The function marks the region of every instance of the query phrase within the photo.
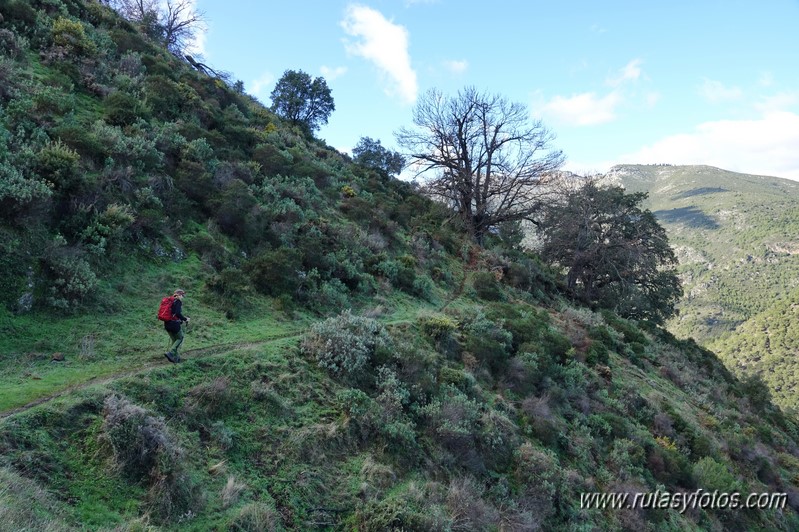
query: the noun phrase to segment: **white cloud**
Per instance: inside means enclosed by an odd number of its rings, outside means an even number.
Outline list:
[[[639,163],[704,164],[740,172],[781,177],[799,180],[799,151],[795,150],[799,143],[799,114],[787,111],[773,111],[751,120],[725,120],[706,122],[698,125],[693,132],[669,136],[639,150],[621,157],[619,162]]]
[[[385,90],[391,95],[400,97],[403,102],[412,103],[416,100],[418,89],[416,74],[412,67],[408,50],[409,37],[406,28],[388,21],[380,12],[365,6],[357,5],[350,5],[341,26],[348,35],[360,39],[354,43],[347,43],[346,48],[349,53],[371,61],[387,76],[391,83]]]
[[[718,81],[708,79],[704,79],[703,83],[699,88],[699,93],[711,103],[715,103],[739,100],[743,94],[741,88],[734,86],[726,86],[722,83]]]
[[[608,82],[610,86],[618,86],[624,83],[638,80],[642,74],[641,63],[643,62],[639,59],[634,59],[622,68],[617,76],[609,79]]]
[[[248,85],[250,86],[248,93],[257,98],[263,102],[271,91],[266,90],[276,81],[274,75],[268,72],[264,72],[261,76],[254,80]]]
[[[327,81],[331,81],[341,76],[347,72],[347,68],[342,66],[338,67],[332,67],[323,66],[319,68],[321,73],[326,80]]]
[[[447,61],[444,61],[444,67],[448,70],[453,74],[459,75],[464,73],[469,67],[468,61],[464,60],[451,60]]]
[[[764,98],[755,104],[755,108],[763,113],[768,113],[781,110],[786,110],[799,104],[799,92],[782,92]]]
[[[596,93],[591,92],[574,95],[570,97],[556,96],[544,106],[544,113],[553,117],[557,120],[568,124],[581,126],[594,125],[610,122],[615,119],[615,109],[622,100],[620,94],[614,91],[600,98]]]
[[[596,125],[615,121],[617,108],[628,100],[631,94],[627,87],[643,77],[642,63],[641,59],[633,59],[618,71],[617,75],[607,79],[606,83],[613,88],[607,94],[601,95],[594,92],[586,92],[569,96],[556,96],[543,105],[543,114],[550,116],[555,120],[569,125],[584,126]],[[650,92],[644,97],[647,105],[653,106],[659,97],[658,93]]]

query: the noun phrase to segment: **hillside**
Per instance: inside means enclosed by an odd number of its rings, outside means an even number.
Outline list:
[[[767,317],[783,316],[794,304],[799,273],[799,183],[779,178],[741,174],[704,166],[622,165],[614,168],[604,177],[609,181],[623,184],[629,191],[643,191],[649,194],[647,205],[663,224],[678,255],[685,295],[679,306],[681,314],[669,323],[669,329],[682,338],[690,336],[717,352],[732,367],[755,371],[771,384],[779,404],[794,408],[799,405],[795,382],[788,382],[796,372],[794,357],[787,344],[776,344],[770,349],[755,347],[766,345],[772,335],[764,323]]]
[[[445,208],[381,170],[359,164],[280,118],[232,86],[173,57],[101,3],[76,0],[0,0],[0,304],[0,528],[19,530],[682,530],[799,529],[799,425],[772,404],[762,381],[735,378],[712,352],[652,324],[575,306],[564,297],[563,279],[519,246],[520,234],[489,233],[479,247]],[[679,507],[639,508],[584,507],[581,497],[596,493],[777,493],[776,505],[744,508]],[[167,337],[155,316],[159,300],[179,286],[187,291],[184,310],[191,318],[180,365],[163,358]]]

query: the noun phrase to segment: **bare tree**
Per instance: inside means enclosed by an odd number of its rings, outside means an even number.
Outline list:
[[[169,50],[180,57],[188,47],[205,24],[205,13],[195,10],[194,0],[111,0],[108,4],[124,17],[129,20],[139,23],[148,35],[161,43]]]
[[[481,242],[487,231],[500,224],[530,219],[540,209],[546,189],[543,182],[564,163],[561,151],[549,149],[554,136],[539,120],[532,120],[525,105],[509,102],[501,96],[480,93],[475,88],[465,88],[455,97],[446,97],[434,89],[424,94],[415,107],[413,117],[415,128],[401,128],[396,134],[399,144],[408,151],[407,156],[411,165],[417,168],[417,177],[421,177],[428,192],[453,206],[477,240]]]

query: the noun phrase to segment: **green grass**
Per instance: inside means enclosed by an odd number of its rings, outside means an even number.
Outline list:
[[[160,299],[179,286],[188,290],[188,296],[184,301],[184,312],[193,319],[187,329],[182,349],[190,359],[191,351],[256,342],[263,342],[300,334],[312,319],[311,315],[295,313],[290,317],[272,307],[271,300],[264,298],[255,299],[240,320],[229,320],[213,304],[191,297],[203,293],[202,287],[192,280],[200,266],[196,259],[189,259],[180,264],[150,265],[140,264],[133,267],[115,281],[103,286],[99,313],[62,317],[50,314],[36,313],[13,317],[7,312],[3,313],[0,324],[3,334],[0,340],[0,413],[25,405],[45,396],[56,394],[80,383],[167,363],[163,355],[169,344],[169,337],[155,316]],[[54,353],[63,353],[65,362],[51,361]]]

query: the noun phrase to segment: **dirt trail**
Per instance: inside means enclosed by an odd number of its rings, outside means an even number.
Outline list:
[[[87,388],[94,385],[102,385],[118,379],[134,376],[156,368],[172,365],[163,356],[160,360],[153,359],[126,371],[95,377],[80,383],[74,384],[61,389],[51,394],[46,395],[24,405],[0,412],[0,421],[19,413],[24,412],[32,408],[58,398]],[[282,335],[273,336],[263,340],[246,342],[221,344],[183,351],[184,356],[188,355],[194,359],[200,356],[207,357],[213,357],[220,356],[233,349],[245,349],[259,346],[295,337],[299,338],[302,333],[293,332]]]
[[[91,386],[105,384],[118,379],[134,376],[156,368],[172,365],[164,358],[151,360],[126,371],[95,377],[82,382],[68,386],[52,393],[43,396],[27,404],[0,412],[0,422],[12,416],[29,410],[37,406],[78,391],[83,390]],[[299,338],[303,336],[301,332],[294,331],[281,335],[273,336],[266,339],[250,342],[221,344],[184,351],[183,353],[195,359],[199,356],[213,357],[221,355],[232,349],[241,349],[260,346],[294,337]],[[462,295],[468,272],[464,270],[463,278],[457,291],[438,309],[442,312],[449,304]],[[388,325],[406,322],[408,320],[395,320],[384,323]],[[476,262],[474,255],[472,254],[470,265]]]

